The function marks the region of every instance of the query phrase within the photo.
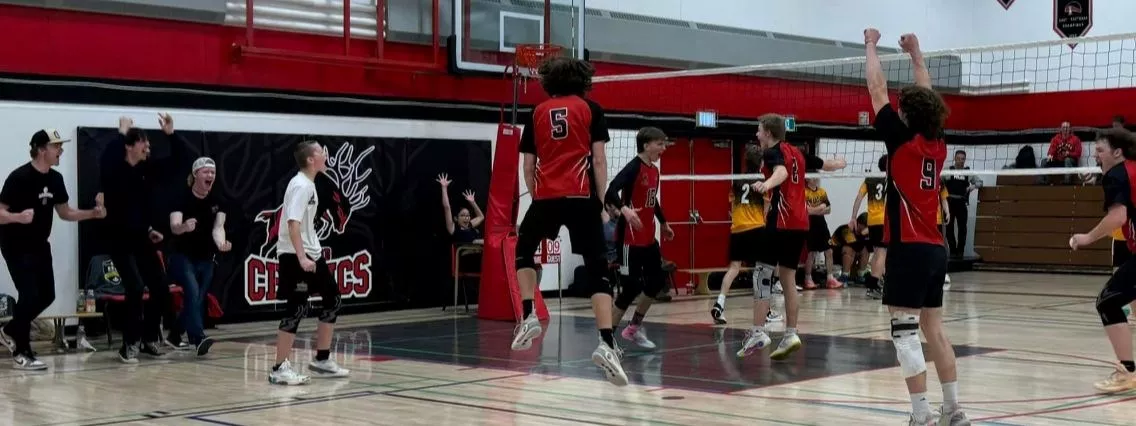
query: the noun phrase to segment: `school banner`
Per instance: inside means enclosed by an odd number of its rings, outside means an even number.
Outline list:
[[[466,188],[474,191],[484,206],[490,173],[490,141],[352,137],[247,133],[179,131],[177,141],[158,131],[151,131],[152,154],[150,160],[162,170],[141,189],[153,199],[154,225],[168,237],[168,214],[177,194],[182,194],[193,159],[206,155],[217,161],[217,177],[212,190],[225,200],[227,237],[233,244],[232,252],[218,255],[210,290],[220,301],[228,319],[237,320],[284,309],[275,296],[278,270],[276,247],[281,229],[281,206],[287,182],[299,172],[292,151],[298,142],[314,139],[327,149],[327,171],[316,178],[319,202],[316,226],[323,249],[322,255],[335,277],[346,311],[435,306],[445,303],[453,285],[450,276],[450,239],[445,227],[437,175],[446,172],[454,182],[449,191],[454,213],[467,202],[459,197]],[[93,199],[97,190],[99,158],[108,144],[117,142],[117,129],[80,128],[78,142],[80,200]],[[80,224],[80,265],[102,251],[95,220]]]

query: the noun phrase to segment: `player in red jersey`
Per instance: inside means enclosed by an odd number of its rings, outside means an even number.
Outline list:
[[[806,244],[810,225],[805,194],[806,184],[805,173],[807,169],[839,170],[845,167],[844,159],[823,160],[818,157],[803,154],[794,146],[784,141],[786,131],[784,118],[773,113],[760,116],[757,137],[764,152],[762,171],[765,181],[752,184],[753,189],[770,197],[766,223],[767,236],[754,273],[754,324],[737,355],[742,358],[764,348],[772,341],[765,331],[766,315],[769,309],[772,292],[771,282],[773,267],[777,267],[785,297],[785,309],[786,331],[778,346],[771,354],[772,359],[781,361],[801,347],[801,341],[797,334],[798,300],[796,281],[796,269],[808,257]]]
[[[666,283],[659,243],[656,237],[656,218],[662,235],[667,241],[675,235],[664,218],[658,196],[660,173],[655,165],[666,148],[668,141],[664,131],[654,127],[645,127],[638,132],[636,140],[638,154],[618,173],[609,186],[605,196],[605,203],[621,212],[616,232],[616,247],[624,248],[624,255],[617,262],[626,265],[629,271],[621,292],[614,302],[613,325],[617,327],[632,302],[636,301],[636,309],[630,324],[622,331],[622,337],[645,349],[654,349],[655,345],[647,336],[641,324],[656,295],[662,290]]]
[[[943,283],[947,264],[943,237],[937,226],[940,203],[940,175],[946,156],[943,127],[948,111],[944,101],[931,87],[931,79],[915,34],[905,34],[900,39],[900,46],[911,56],[915,85],[900,89],[898,111],[891,106],[888,95],[887,82],[877,51],[880,33],[871,28],[864,31],[867,57],[866,68],[867,86],[876,115],[874,126],[887,147],[888,159],[883,243],[887,250],[885,266],[888,276],[884,283],[883,301],[891,314],[891,335],[914,409],[908,424],[915,425],[937,424],[944,426],[970,425],[969,420],[959,406],[957,394],[957,370],[953,348],[942,328]],[[944,403],[939,413],[932,414],[927,398],[926,365],[918,333],[922,328],[943,389]]]
[[[1088,246],[1109,235],[1112,230],[1122,228],[1129,251],[1136,251],[1136,236],[1133,231],[1133,220],[1136,215],[1136,137],[1124,128],[1104,130],[1098,137],[1094,153],[1104,173],[1102,181],[1104,187],[1106,216],[1089,233],[1073,235],[1069,243],[1072,249]],[[1136,365],[1133,360],[1133,341],[1123,308],[1136,299],[1136,258],[1130,256],[1114,273],[1100,293],[1096,302],[1096,309],[1103,323],[1106,334],[1119,361],[1116,371],[1104,380],[1096,383],[1095,387],[1104,392],[1111,393],[1128,391],[1136,388]]]
[[[602,107],[583,97],[590,88],[594,69],[589,63],[578,59],[558,57],[544,62],[539,68],[542,87],[551,98],[537,105],[533,110],[532,123],[524,127],[520,148],[523,155],[523,176],[532,201],[519,228],[516,249],[517,277],[523,304],[523,318],[516,328],[511,346],[513,350],[527,350],[543,330],[533,310],[533,302],[537,281],[533,258],[541,241],[556,238],[562,226],[567,227],[573,251],[583,257],[593,309],[601,341],[592,355],[593,362],[602,369],[610,383],[622,386],[627,384],[627,377],[621,366],[619,350],[614,342],[612,320],[612,290],[607,278],[606,242],[603,231],[603,204],[599,197],[606,191],[607,171],[605,145],[610,138]]]

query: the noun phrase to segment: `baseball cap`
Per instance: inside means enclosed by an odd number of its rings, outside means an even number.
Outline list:
[[[49,144],[57,144],[71,141],[68,139],[64,139],[56,129],[43,129],[36,132],[32,137],[29,143],[30,146],[34,148],[43,147]]]

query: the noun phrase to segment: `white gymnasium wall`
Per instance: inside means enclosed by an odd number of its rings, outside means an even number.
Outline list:
[[[66,104],[0,102],[0,133],[10,146],[8,154],[0,157],[0,170],[4,174],[28,161],[26,143],[34,132],[43,128],[56,128],[67,137],[75,139],[77,127],[116,127],[118,118],[124,115],[133,117],[137,126],[156,129],[158,112],[169,112],[174,116],[177,128],[185,130],[244,132],[270,132],[297,134],[314,134],[371,137],[408,137],[438,139],[484,140],[495,141],[497,125],[480,123],[442,122],[299,115],[245,113],[218,111],[140,108],[136,107],[101,107]],[[45,313],[49,315],[75,312],[78,276],[86,273],[86,265],[78,264],[78,224],[55,219],[51,238],[57,290],[56,302]],[[74,145],[68,146],[58,169],[62,174],[74,205],[78,187]],[[15,290],[6,267],[0,263],[0,293],[15,294]]]

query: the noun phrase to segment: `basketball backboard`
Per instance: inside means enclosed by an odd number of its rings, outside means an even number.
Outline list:
[[[459,70],[504,73],[507,66],[514,63],[516,45],[547,43],[562,46],[562,56],[584,58],[584,21],[585,0],[453,0],[456,44],[454,63]]]

